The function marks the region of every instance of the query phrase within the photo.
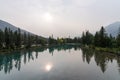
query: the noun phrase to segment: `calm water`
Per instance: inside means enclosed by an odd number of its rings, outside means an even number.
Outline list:
[[[68,46],[60,46],[62,47],[58,47],[54,48],[54,47],[47,49],[38,49],[34,50],[20,51],[7,54],[0,54],[0,80],[120,80],[120,57],[110,54],[106,53],[96,52],[92,50],[82,49],[78,47]]]

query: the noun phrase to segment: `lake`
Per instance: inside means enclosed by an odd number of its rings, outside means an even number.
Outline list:
[[[69,46],[65,45],[67,46],[60,46],[48,48],[39,48],[31,50],[27,50],[17,51],[5,54],[4,53],[0,53],[0,80],[120,80],[120,57],[109,53],[97,52],[93,50],[87,49],[82,49],[78,46]]]

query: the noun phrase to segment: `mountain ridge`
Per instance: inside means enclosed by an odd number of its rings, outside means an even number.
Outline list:
[[[1,20],[0,21],[0,28],[3,32],[4,31],[6,27],[12,29],[10,30],[14,31],[18,30],[19,27],[17,27],[8,22]],[[28,33],[32,35],[36,35],[38,34],[35,34],[26,30],[19,28],[21,29],[21,33],[27,32],[25,33],[29,34]],[[46,38],[38,35],[40,38],[46,39]]]
[[[18,30],[19,27],[17,27],[13,25],[12,24],[2,20],[0,20],[0,29],[4,31],[6,27],[9,28],[14,31]],[[30,32],[20,28],[21,29],[21,33],[25,33],[24,32],[32,34],[34,34]]]
[[[117,22],[112,23],[105,27],[105,29],[108,35],[110,35],[110,34],[114,37],[116,37],[118,34],[120,26],[120,21],[115,21]]]

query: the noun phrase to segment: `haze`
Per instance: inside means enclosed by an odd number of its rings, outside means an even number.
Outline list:
[[[87,30],[88,30],[93,33],[97,30],[102,26],[106,26],[111,23],[120,20],[120,0],[0,0],[0,19],[8,22],[16,26],[26,30],[34,33],[40,35],[47,37],[52,35],[53,33],[54,37],[66,37],[70,36],[72,37],[81,35],[82,31]]]

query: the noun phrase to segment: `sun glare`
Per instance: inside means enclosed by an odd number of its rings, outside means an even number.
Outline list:
[[[51,64],[47,64],[45,67],[46,72],[47,71],[50,71],[52,69],[52,65]]]
[[[53,16],[49,13],[45,13],[43,17],[45,21],[50,22],[54,21],[53,20]]]

